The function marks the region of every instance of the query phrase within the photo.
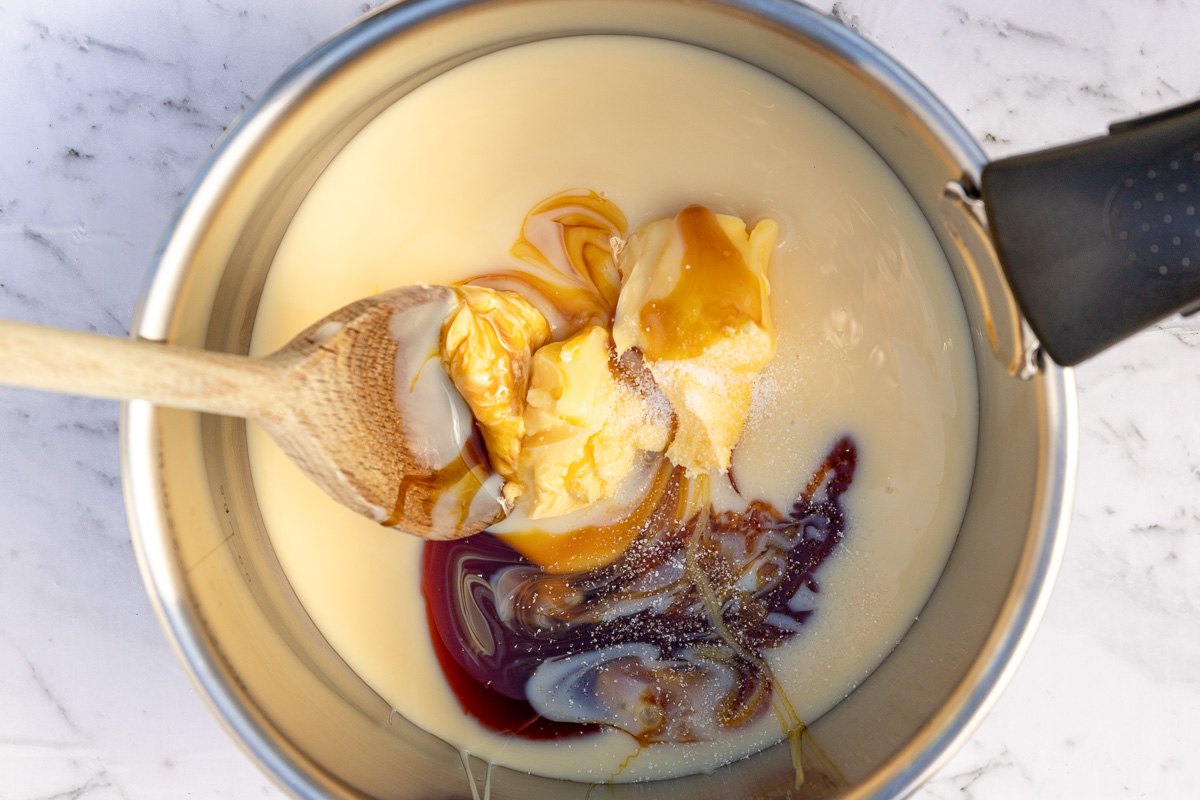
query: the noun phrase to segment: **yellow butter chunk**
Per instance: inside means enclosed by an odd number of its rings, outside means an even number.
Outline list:
[[[609,332],[595,325],[562,342],[546,345],[535,353],[524,418],[525,430],[520,459],[521,491],[529,493],[528,517],[535,519],[569,513],[614,495],[621,481],[630,473],[641,451],[662,451],[668,440],[668,420],[657,414],[635,387],[615,376]]]
[[[550,332],[546,318],[517,293],[469,286],[455,288],[460,300],[459,306],[444,320],[441,341],[441,355],[444,367],[477,421],[494,469],[508,481],[516,475],[521,441],[525,432],[524,414],[532,354],[548,340]]]
[[[622,255],[621,270],[624,279],[612,335],[619,354],[636,347],[675,411],[678,426],[665,455],[693,475],[726,469],[749,412],[753,381],[774,355],[777,340],[770,312],[767,270],[779,229],[773,220],[761,220],[749,232],[741,218],[718,214],[699,206],[691,206],[673,218],[648,223],[631,238]]]

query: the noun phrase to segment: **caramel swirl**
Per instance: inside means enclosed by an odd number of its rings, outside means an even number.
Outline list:
[[[615,204],[592,190],[571,189],[549,197],[530,210],[524,219],[519,237],[510,250],[512,255],[528,268],[502,268],[487,276],[471,279],[471,284],[520,290],[551,319],[555,341],[563,339],[591,325],[610,327],[621,286],[615,249],[627,234],[627,219]]]

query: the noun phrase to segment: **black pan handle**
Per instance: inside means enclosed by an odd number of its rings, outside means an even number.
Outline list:
[[[1159,320],[1200,302],[1200,106],[1197,102],[1111,126],[1108,136],[992,162],[983,170],[981,192],[998,255],[1016,301],[1045,350],[1059,365],[1074,365]]]

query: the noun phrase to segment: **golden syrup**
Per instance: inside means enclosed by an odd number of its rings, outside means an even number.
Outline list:
[[[684,251],[679,279],[672,291],[664,298],[650,302],[641,311],[639,320],[644,329],[648,348],[643,354],[647,360],[677,360],[699,357],[720,337],[750,321],[761,326],[763,322],[763,299],[759,280],[718,223],[713,212],[701,206],[689,206],[676,217],[677,236],[683,241]]]

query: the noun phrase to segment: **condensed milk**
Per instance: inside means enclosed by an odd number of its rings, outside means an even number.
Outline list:
[[[272,263],[256,321],[252,353],[266,354],[333,309],[376,291],[415,283],[448,284],[512,268],[511,249],[527,212],[547,197],[576,186],[596,190],[622,210],[633,229],[696,204],[752,222],[769,218],[780,226],[769,272],[771,312],[778,337],[776,354],[755,382],[748,423],[733,453],[731,470],[740,498],[714,480],[720,505],[734,508],[750,499],[789,509],[836,442],[850,436],[858,449],[853,485],[844,496],[846,536],[820,568],[810,616],[796,636],[767,656],[777,689],[799,721],[811,722],[843,698],[881,662],[903,635],[933,589],[953,545],[971,482],[977,419],[974,366],[965,318],[946,260],[914,201],[878,156],[833,114],[797,89],[744,63],[695,47],[646,38],[597,36],[538,42],[481,57],[428,82],[379,115],[333,161],[301,205]],[[553,742],[498,735],[465,713],[436,660],[421,589],[421,541],[355,516],[310,484],[260,429],[250,425],[250,457],[258,503],[284,572],[319,630],[347,663],[400,714],[463,751],[513,769],[589,782],[653,779],[710,770],[781,740],[794,723],[775,710],[718,741],[643,745],[617,729]]]

